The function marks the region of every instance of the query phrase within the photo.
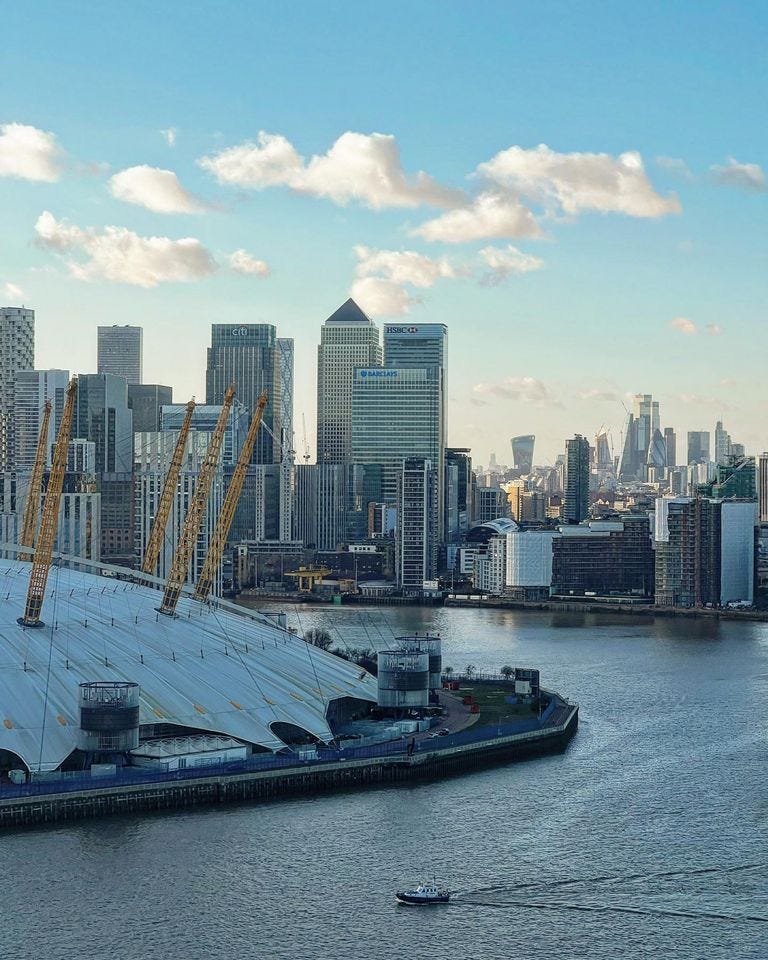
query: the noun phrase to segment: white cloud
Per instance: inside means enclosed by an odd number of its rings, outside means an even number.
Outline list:
[[[412,251],[374,250],[362,245],[354,246],[354,252],[359,261],[356,267],[356,275],[360,277],[379,276],[400,284],[409,284],[421,288],[430,288],[439,278],[454,278],[466,272],[453,266],[446,258],[432,259],[425,255]]]
[[[24,291],[17,285],[9,281],[4,283],[3,288],[3,293],[4,299],[13,303],[20,303],[24,296]]]
[[[764,172],[758,164],[750,163],[741,163],[730,156],[726,166],[715,165],[711,167],[715,180],[722,184],[739,188],[749,192],[765,192],[768,188],[768,183]]]
[[[93,228],[82,228],[59,221],[47,210],[39,216],[35,228],[38,245],[71,256],[66,260],[71,276],[84,281],[104,280],[129,284],[150,288],[164,282],[186,282],[200,279],[215,273],[217,265],[212,255],[196,238],[185,238],[174,240],[167,237],[142,237],[124,227],[106,226],[100,231]]]
[[[497,154],[489,161],[480,165],[477,170],[479,176],[496,182],[543,206],[553,213],[560,211],[568,215],[576,215],[585,211],[614,212],[636,217],[657,217],[682,210],[679,201],[673,193],[665,198],[656,193],[645,173],[641,155],[635,151],[628,151],[616,157],[607,154],[585,153],[558,153],[543,144],[531,150],[513,146]]]
[[[351,295],[366,312],[374,316],[398,316],[408,312],[411,306],[420,302],[419,298],[413,297],[405,287],[410,286],[422,289],[431,288],[439,279],[454,279],[468,274],[467,268],[455,266],[446,258],[433,259],[425,255],[412,251],[377,250],[359,244],[353,248],[358,261],[355,271],[357,279],[353,283]]]
[[[684,181],[690,181],[694,179],[693,175],[685,161],[680,158],[671,157],[662,155],[655,158],[656,164],[673,176]]]
[[[178,132],[177,128],[173,127],[170,127],[165,129],[161,129],[159,132],[169,147],[173,148],[176,144]]]
[[[705,332],[712,336],[719,336],[723,334],[723,329],[719,324],[710,323],[705,326]]]
[[[673,328],[685,335],[690,336],[696,335],[698,331],[697,325],[691,319],[684,317],[676,317],[671,320],[669,325]]]
[[[717,397],[687,393],[679,394],[680,401],[684,404],[698,407],[705,406],[711,407],[721,411],[727,411],[732,409],[732,404]]]
[[[463,192],[445,187],[423,172],[407,176],[401,165],[398,147],[394,136],[375,133],[369,135],[349,131],[341,135],[325,154],[314,156],[307,162],[284,136],[261,131],[256,142],[247,142],[201,159],[199,163],[222,183],[260,189],[273,186],[286,186],[295,191],[329,199],[341,206],[352,200],[358,200],[375,209],[390,207],[416,207],[424,204],[441,207],[453,206],[466,200]]]
[[[125,169],[112,176],[108,182],[111,193],[117,199],[140,206],[157,213],[199,213],[204,211],[205,207],[198,199],[184,188],[173,171],[142,165]]]
[[[518,401],[539,406],[561,406],[560,402],[554,397],[549,389],[542,381],[532,377],[509,377],[499,383],[495,384],[480,383],[473,387],[473,394],[478,398],[491,397]]]
[[[229,256],[229,264],[232,270],[242,275],[262,278],[267,278],[270,274],[270,268],[264,261],[254,258],[243,249],[238,249]]]
[[[418,298],[411,297],[404,287],[394,281],[379,277],[359,277],[352,285],[350,295],[369,316],[376,317],[391,317],[400,316],[408,312],[411,306],[419,302]]]
[[[33,181],[54,182],[58,180],[61,172],[60,163],[61,152],[54,134],[40,130],[32,126],[16,123],[0,124],[0,177],[9,177]]]
[[[516,197],[505,191],[486,191],[477,196],[470,204],[447,212],[422,224],[411,231],[412,235],[419,236],[429,241],[439,241],[449,243],[462,243],[476,240],[535,237],[541,237],[543,234],[534,216]]]
[[[481,284],[488,286],[498,285],[513,275],[518,275],[541,269],[544,265],[544,261],[538,257],[524,253],[512,245],[508,245],[506,248],[486,247],[478,251],[481,259],[490,270],[481,278]]]

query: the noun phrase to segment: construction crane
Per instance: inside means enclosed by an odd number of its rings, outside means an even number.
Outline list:
[[[73,377],[69,382],[62,416],[58,430],[51,469],[43,506],[41,525],[34,554],[28,589],[24,616],[17,621],[26,627],[40,627],[44,625],[40,618],[51,562],[53,546],[57,531],[60,502],[67,462],[68,449],[78,381]]]
[[[213,536],[194,594],[195,599],[202,601],[207,599],[220,564],[224,548],[241,493],[257,435],[268,400],[267,392],[262,392],[258,399],[255,411],[229,485]]]
[[[235,394],[235,384],[231,383],[225,394],[224,402],[198,477],[196,486],[187,513],[183,529],[178,542],[170,573],[167,579],[162,603],[158,612],[169,616],[173,616],[187,576],[190,558],[196,543],[201,522],[205,511],[225,432]]]
[[[305,415],[302,412],[302,423],[303,445],[304,451],[303,458],[306,464],[310,459],[310,453],[307,438]]]
[[[22,531],[19,541],[20,545],[33,547],[40,506],[42,483],[45,467],[48,436],[52,406],[50,400],[46,400],[43,413],[43,417],[38,440],[34,464],[30,479],[24,513]],[[32,560],[32,553],[21,553],[18,558],[22,560]]]
[[[155,573],[159,556],[177,488],[191,424],[196,404],[193,398],[187,405],[186,411],[159,501],[158,507],[147,544],[142,565],[142,572],[151,575]]]

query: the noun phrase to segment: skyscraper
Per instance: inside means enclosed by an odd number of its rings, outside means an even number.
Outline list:
[[[172,405],[172,387],[155,384],[134,384],[128,383],[128,404],[133,413],[133,433],[156,431],[160,430],[160,418],[162,405]]]
[[[294,338],[282,338],[278,337],[276,341],[278,352],[280,368],[280,380],[281,400],[280,404],[281,416],[281,447],[284,455],[280,460],[287,459],[292,463],[294,459],[294,427],[293,423],[294,405]]]
[[[398,585],[406,590],[422,590],[425,580],[434,579],[436,572],[438,539],[436,526],[437,506],[436,472],[432,462],[424,458],[405,458],[398,479],[398,517],[396,551],[396,568]]]
[[[676,453],[676,437],[674,429],[670,427],[665,427],[663,433],[666,450],[666,459],[667,469],[672,468],[677,466]]]
[[[254,447],[252,462],[256,464],[280,463],[281,459],[282,412],[281,408],[282,394],[281,381],[282,363],[274,326],[270,324],[213,324],[211,330],[211,345],[207,351],[206,390],[206,404],[214,405],[223,403],[225,393],[231,382],[235,381],[237,398],[251,414],[262,391],[266,390],[269,398]]]
[[[573,439],[566,441],[566,451],[563,510],[563,519],[565,523],[579,523],[588,516],[589,500],[590,451],[588,440],[577,434]]]
[[[714,434],[714,460],[716,464],[724,464],[731,453],[731,438],[728,432],[724,428],[722,422],[718,421],[716,424]]]
[[[97,372],[123,377],[130,384],[140,384],[143,380],[143,329],[138,326],[126,325],[122,326],[115,325],[111,326],[98,326],[97,331]]]
[[[419,368],[379,368],[356,368],[354,375],[352,394],[352,460],[356,463],[382,465],[382,499],[392,505],[397,504],[397,486],[404,458],[417,457],[428,459],[442,470],[443,446],[441,433],[442,377],[439,367]]]
[[[448,330],[445,324],[434,323],[413,325],[386,324],[384,328],[384,367],[395,369],[423,369],[439,385],[438,405],[432,413],[437,419],[436,428],[439,442],[437,451],[427,450],[414,450],[402,455],[429,458],[435,471],[438,511],[436,522],[437,535],[440,542],[444,540],[443,519],[444,507],[445,451],[447,436],[446,400],[447,382],[447,344]]]
[[[511,439],[514,468],[524,475],[532,473],[535,435],[521,435]]]
[[[350,298],[327,319],[321,329],[321,341],[318,347],[317,382],[317,462],[349,462],[352,454],[352,406],[353,376],[356,367],[376,367],[382,364],[382,353],[378,328]]]
[[[624,446],[619,471],[619,479],[623,481],[636,479],[640,480],[645,479],[649,448],[655,432],[660,429],[659,406],[658,402],[653,400],[652,395],[637,394],[634,398],[632,412],[628,416]]]
[[[51,457],[51,447],[55,440],[58,427],[56,402],[56,390],[66,391],[70,374],[65,370],[19,370],[16,375],[14,422],[15,452],[15,468],[21,471],[31,471],[34,465],[39,434],[46,401],[50,401],[52,405],[46,445],[46,464],[50,467]]]
[[[689,431],[687,435],[687,462],[689,465],[696,464],[703,464],[710,461],[710,435],[708,431]]]
[[[384,328],[384,365],[388,367],[419,367],[436,366],[446,370],[447,354],[447,325],[434,323],[414,325],[386,324]]]
[[[72,427],[72,439],[91,440],[95,446],[95,466],[98,491],[101,495],[101,559],[130,566],[133,558],[133,447],[132,412],[128,407],[127,384],[124,378],[108,373],[98,374],[83,374],[79,376]],[[56,407],[62,407],[64,390],[57,390]]]
[[[759,513],[759,523],[768,523],[768,452],[764,452],[760,454],[758,462],[758,491]]]
[[[16,375],[19,370],[31,370],[34,366],[34,311],[21,307],[0,307],[0,472],[15,470],[15,411]]]

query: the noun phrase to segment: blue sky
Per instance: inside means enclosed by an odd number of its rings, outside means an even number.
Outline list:
[[[718,417],[753,453],[768,446],[761,390],[766,349],[766,91],[768,7],[757,3],[536,2],[470,3],[33,4],[3,11],[4,61],[0,92],[0,300],[37,309],[37,364],[87,372],[95,367],[95,327],[101,323],[141,323],[145,329],[145,379],[173,384],[179,400],[203,395],[205,352],[211,321],[267,321],[297,341],[296,422],[304,412],[313,447],[315,356],[320,324],[352,291],[380,321],[399,317],[450,325],[450,442],[509,460],[509,436],[535,431],[541,458],[554,459],[566,436],[611,426],[618,445],[627,393],[652,392],[662,403],[662,421],[681,430],[711,428]],[[493,226],[479,215],[478,196],[494,197]]]

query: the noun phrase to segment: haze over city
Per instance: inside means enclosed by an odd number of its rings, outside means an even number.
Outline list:
[[[765,348],[765,132],[763,100],[765,8],[709,4],[481,4],[470,19],[459,4],[415,5],[395,2],[379,9],[331,2],[288,18],[280,4],[224,4],[180,12],[176,5],[93,8],[79,3],[4,10],[5,62],[0,118],[0,293],[4,302],[36,309],[38,366],[95,370],[95,326],[139,322],[145,329],[145,379],[173,385],[177,399],[204,394],[205,351],[212,322],[268,322],[296,341],[295,410],[314,446],[315,356],[320,324],[351,294],[377,322],[447,323],[449,330],[449,443],[472,446],[476,462],[509,461],[509,436],[535,432],[540,457],[554,461],[568,435],[612,429],[616,454],[631,395],[651,392],[679,434],[723,421],[752,454],[765,448],[764,408],[754,399]]]

